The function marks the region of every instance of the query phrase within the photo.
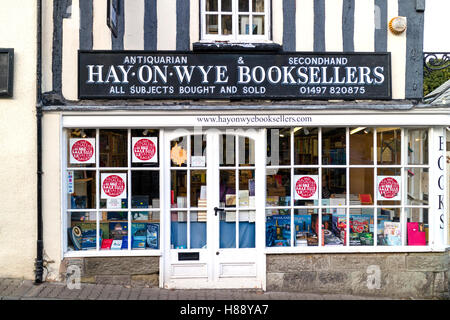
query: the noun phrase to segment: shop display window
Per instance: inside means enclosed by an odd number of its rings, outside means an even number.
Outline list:
[[[428,195],[428,129],[381,128],[371,127],[329,128],[301,128],[282,129],[272,128],[267,130],[268,159],[266,169],[266,246],[288,248],[303,246],[326,247],[334,246],[349,247],[399,246],[428,245],[428,212],[429,208]],[[283,149],[284,159],[294,159],[290,162],[272,161],[271,156],[282,154],[278,151]],[[280,135],[290,145],[289,149],[274,144],[281,143]]]
[[[160,179],[159,156],[159,131],[150,129],[67,129],[67,157],[66,182],[67,234],[66,251],[93,250],[100,252],[111,250],[154,250],[160,248]]]
[[[429,146],[428,129],[419,128],[349,127],[345,128],[297,127],[293,128],[271,128],[266,130],[265,203],[265,243],[268,248],[323,247],[428,246],[429,242]],[[170,188],[168,213],[171,233],[170,244],[173,249],[206,249],[207,229],[206,191],[208,162],[206,155],[206,135],[200,134],[182,136],[170,141],[169,181],[162,181],[160,142],[160,131],[152,128],[128,129],[98,129],[76,128],[66,130],[64,201],[66,236],[66,252],[87,250],[101,252],[118,249],[130,252],[137,250],[160,250],[163,184]],[[218,215],[220,248],[255,248],[256,224],[255,182],[256,178],[255,155],[255,140],[237,135],[219,134],[218,204],[223,210]]]

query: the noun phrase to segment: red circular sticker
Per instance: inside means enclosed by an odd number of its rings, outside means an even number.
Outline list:
[[[92,158],[94,151],[94,149],[92,145],[89,141],[85,140],[79,140],[72,145],[71,153],[74,159],[78,161],[83,162],[90,160]]]
[[[124,192],[125,186],[125,184],[123,180],[120,176],[114,175],[108,175],[104,180],[102,186],[103,190],[105,194],[111,197],[116,197],[120,195]]]
[[[296,183],[295,189],[298,195],[303,198],[308,198],[313,197],[317,190],[317,185],[315,181],[310,177],[305,176],[305,177],[300,178]]]
[[[390,199],[395,197],[398,194],[399,190],[399,185],[397,181],[393,178],[389,177],[386,177],[380,181],[378,188],[381,195],[384,198]]]
[[[146,161],[152,159],[156,152],[156,148],[154,143],[151,140],[147,139],[140,139],[135,143],[134,148],[133,150],[135,155],[139,160]]]

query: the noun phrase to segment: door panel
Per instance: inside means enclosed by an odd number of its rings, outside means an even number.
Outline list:
[[[195,135],[189,132],[181,137],[174,132],[167,132],[165,142],[170,165],[164,172],[169,181],[166,190],[170,195],[167,206],[166,219],[170,221],[170,228],[166,228],[167,235],[164,264],[164,287],[171,288],[265,288],[265,280],[264,231],[263,187],[256,185],[259,181],[263,182],[264,157],[258,156],[257,148],[264,155],[263,140],[263,132],[259,131],[250,135],[213,131]],[[263,228],[258,234],[257,227]]]

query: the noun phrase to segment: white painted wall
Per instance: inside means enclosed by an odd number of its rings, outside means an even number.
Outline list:
[[[62,242],[61,228],[62,224],[61,215],[61,160],[60,113],[45,113],[43,119],[43,130],[42,134],[43,146],[42,150],[43,154],[43,171],[44,173],[42,183],[44,192],[42,200],[44,228],[43,229],[45,259],[49,261],[54,261],[54,263],[49,263],[47,267],[48,271],[47,280],[59,280],[59,272],[60,262],[62,258],[61,254]]]
[[[125,1],[124,4],[124,49],[127,50],[144,50],[144,26],[145,4],[145,0],[134,0],[132,1]]]
[[[405,99],[405,86],[406,64],[406,31],[399,35],[396,35],[389,31],[388,27],[388,33],[387,46],[388,52],[391,52],[392,88],[392,99]],[[388,22],[394,17],[398,16],[398,1],[388,1]]]
[[[335,51],[339,52],[343,51],[343,44],[342,23],[343,0],[334,0],[332,1],[327,1],[325,7],[325,43],[326,51]]]
[[[368,0],[362,1],[358,0],[360,1],[355,1],[354,36],[354,50],[357,52],[373,52],[375,49],[374,39],[375,35],[375,7],[374,0]]]
[[[282,44],[283,42],[283,9],[282,2],[284,1],[278,1],[274,0],[276,1],[272,1],[272,19],[273,23],[272,27],[273,37],[273,42],[277,43],[278,44]]]
[[[157,31],[157,50],[176,50],[176,0],[166,0],[162,1],[157,1],[157,18],[158,22]]]
[[[34,279],[34,260],[36,256],[36,119],[35,115],[36,99],[36,3],[31,4],[26,0],[2,1],[0,12],[0,48],[14,48],[14,98],[0,98],[0,161],[1,165],[0,174],[0,200],[1,205],[0,224],[0,277],[14,277],[30,279]]]
[[[314,49],[314,0],[297,0],[296,5],[296,47],[297,51],[313,51]]]
[[[106,23],[107,15],[107,0],[94,0],[93,3],[93,50],[111,50],[112,43],[111,38],[111,32]]]

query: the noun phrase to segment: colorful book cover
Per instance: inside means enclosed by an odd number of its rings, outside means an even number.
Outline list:
[[[114,239],[115,240],[121,240],[123,236],[128,234],[128,223],[126,222],[110,222],[109,225],[110,238]]]
[[[101,249],[104,250],[109,250],[111,247],[113,240],[114,239],[103,239],[101,245]]]
[[[147,247],[151,249],[159,249],[159,224],[154,223],[151,223],[147,224],[147,232],[146,237],[147,243]]]
[[[351,232],[355,233],[359,233],[368,232],[370,231],[370,225],[369,227],[370,221],[370,216],[356,216],[354,215],[350,217],[350,224]]]
[[[424,225],[423,223],[413,222],[408,222],[407,224],[408,244],[408,245],[412,246],[413,245],[422,245],[420,246],[426,245],[426,234],[424,229]]]
[[[147,224],[145,223],[132,223],[131,229],[132,241],[132,249],[145,249],[146,233]]]
[[[83,209],[87,208],[87,196],[73,196],[75,195],[71,196],[71,209]]]
[[[122,246],[122,240],[113,240],[111,246],[111,250],[120,250]]]
[[[83,231],[81,238],[81,248],[84,250],[91,249],[95,249],[96,247],[96,230],[85,230],[87,231]],[[101,231],[103,230],[100,230],[100,238],[99,240],[101,244],[101,236],[102,238]]]
[[[384,224],[384,237],[387,245],[392,246],[397,246],[401,245],[401,227],[400,222],[391,222],[385,221]]]
[[[365,204],[369,205],[373,204],[372,201],[372,196],[369,194],[359,194],[359,199],[362,205],[367,205]]]
[[[128,248],[128,235],[124,236],[122,238],[122,244],[121,249],[123,250],[127,250]]]

